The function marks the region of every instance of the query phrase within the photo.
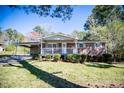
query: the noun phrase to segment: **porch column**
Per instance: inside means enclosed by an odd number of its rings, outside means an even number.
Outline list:
[[[83,48],[86,48],[86,43],[83,43]]]
[[[78,51],[77,40],[75,40],[75,48],[73,49],[73,53],[78,53]]]
[[[52,55],[54,55],[54,51],[53,44],[52,45]]]
[[[96,48],[96,43],[94,43],[94,48]]]
[[[63,43],[62,44],[62,54],[66,54],[67,52],[67,43],[65,42]]]

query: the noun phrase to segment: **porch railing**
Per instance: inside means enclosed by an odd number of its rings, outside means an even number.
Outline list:
[[[63,54],[64,51],[66,51],[66,54],[70,54],[74,52],[72,51],[75,49],[71,48],[65,48],[67,49],[59,48],[42,48],[42,51],[43,55],[50,54],[57,54],[55,53]]]

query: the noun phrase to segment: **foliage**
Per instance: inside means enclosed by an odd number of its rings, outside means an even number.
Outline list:
[[[6,52],[7,51],[13,51],[17,48],[16,47],[15,45],[10,45],[12,44],[8,45],[5,47]]]
[[[114,53],[117,58],[116,57],[116,61],[124,61],[124,49],[123,48],[119,48],[115,50]]]
[[[83,40],[85,35],[86,35],[86,32],[82,31],[80,31],[74,30],[71,35],[76,38],[80,40]]]
[[[112,55],[110,54],[104,54],[102,55],[103,59],[103,63],[104,62],[110,63],[112,60]]]
[[[86,30],[90,29],[90,27],[99,25],[103,26],[110,22],[114,19],[115,20],[123,20],[124,22],[124,11],[121,10],[121,6],[113,5],[98,5],[94,7],[92,11],[92,13],[88,18],[84,26],[84,27]]]
[[[69,54],[65,55],[67,56],[67,61],[72,62],[72,60],[73,54]]]
[[[81,62],[80,61],[80,54],[67,54],[67,61],[77,63]]]
[[[72,62],[77,63],[80,61],[80,55],[76,54],[73,54],[72,57]]]
[[[52,55],[50,54],[46,54],[46,56],[45,56],[47,60],[49,60],[50,62]]]
[[[87,59],[87,55],[81,54],[80,56],[81,58],[80,63],[84,63]]]
[[[124,44],[124,25],[123,27],[124,23],[124,22],[117,20],[116,20],[112,22],[107,24],[108,25],[102,26],[92,27],[90,30],[91,35],[95,38],[97,39],[95,40],[105,41],[107,46],[107,51],[111,53],[112,53],[118,48],[122,48]]]
[[[54,57],[54,61],[59,61],[61,57],[61,54],[55,54]]]
[[[34,31],[40,33],[38,34],[42,34],[42,36],[45,36],[49,34],[47,33],[49,32],[45,31],[45,28],[40,26],[41,25],[38,25],[34,27],[33,30]]]
[[[96,36],[96,35],[91,33],[91,31],[88,31],[84,37],[83,39],[86,40],[90,41],[91,40],[95,40],[93,41],[98,40],[100,39]]]
[[[9,39],[9,41],[22,41],[24,37],[23,34],[20,33],[14,29],[10,28],[9,28],[5,30],[5,32]]]
[[[33,29],[33,31],[40,33],[43,33],[44,29],[42,28],[40,27],[42,26],[37,25],[39,26],[35,26]]]
[[[49,17],[47,16],[54,18],[59,18],[63,20],[61,21],[69,20],[70,20],[70,19],[72,16],[73,9],[72,6],[66,5],[58,5],[54,6],[50,5],[30,5],[20,6],[12,5],[14,6],[9,6],[9,7],[14,9],[15,8],[19,9],[23,9],[27,14],[32,13],[36,14],[41,17],[41,16],[45,17]]]
[[[17,31],[12,29],[13,28],[10,28],[6,30],[6,33],[10,40],[15,40],[17,33]]]

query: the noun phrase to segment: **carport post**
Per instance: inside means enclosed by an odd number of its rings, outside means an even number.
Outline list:
[[[17,49],[18,45],[16,43],[16,48],[15,55],[17,55]]]
[[[40,61],[42,61],[42,33],[40,31],[40,38],[41,36],[40,43],[41,45],[40,48],[41,46],[40,51]]]

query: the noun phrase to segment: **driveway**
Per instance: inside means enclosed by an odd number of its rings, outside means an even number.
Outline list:
[[[32,57],[28,55],[11,55],[13,56],[9,56],[1,57],[0,60],[0,65],[2,65],[12,63],[16,63],[21,60],[25,60],[33,58]]]

